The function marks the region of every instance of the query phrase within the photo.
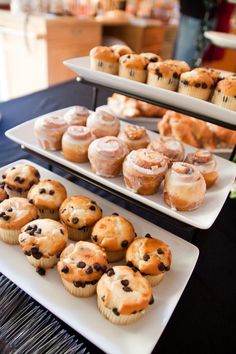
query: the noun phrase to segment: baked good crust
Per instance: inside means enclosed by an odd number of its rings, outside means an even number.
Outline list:
[[[130,54],[134,53],[133,51],[130,47],[125,45],[115,44],[110,47],[114,52],[116,54],[120,56],[127,55],[125,54]]]
[[[224,79],[219,81],[216,87],[216,90],[220,93],[226,96],[230,96],[235,98],[236,101],[235,95],[236,97],[236,79],[230,78],[226,78]]]
[[[148,63],[148,60],[142,56],[137,54],[129,54],[122,56],[119,61],[120,65],[121,65],[128,69],[141,70],[145,70]]]
[[[90,56],[95,59],[100,60],[107,62],[116,63],[119,61],[119,55],[114,52],[111,48],[104,46],[97,46],[90,50]]]
[[[181,74],[180,78],[180,82],[187,86],[193,86],[196,88],[205,88],[212,89],[214,86],[214,82],[209,73],[201,71],[191,70],[193,71],[186,72]]]
[[[7,187],[13,190],[17,190],[19,192],[24,192],[29,190],[33,185],[38,183],[40,178],[40,175],[37,169],[33,166],[25,164],[18,164],[16,165],[11,167],[6,170],[2,175],[3,181]]]

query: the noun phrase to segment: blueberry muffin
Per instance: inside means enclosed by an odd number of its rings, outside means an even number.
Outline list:
[[[57,267],[62,280],[63,284],[68,291],[73,295],[79,297],[87,297],[93,295],[96,291],[97,282],[101,278],[102,274],[106,271],[108,264],[106,255],[103,249],[96,245],[89,242],[84,241],[80,241],[74,244],[70,244],[62,253],[59,260]]]
[[[8,194],[6,192],[4,188],[5,184],[2,182],[0,182],[0,203],[4,200],[8,198]]]
[[[102,216],[102,210],[96,203],[96,202],[85,196],[74,195],[64,200],[60,208],[59,213],[61,222],[65,224],[68,230],[69,234],[69,238],[76,241],[89,239],[92,229],[94,225]]]
[[[120,57],[127,54],[132,54],[133,52],[133,50],[129,47],[125,45],[119,44],[115,44],[110,47],[110,49],[112,49],[115,54],[116,54]]]
[[[209,74],[210,73],[193,70],[189,72],[182,73],[180,77],[180,81],[178,91],[179,92],[183,94],[204,100],[208,100],[210,96],[211,92],[214,87],[214,82]]]
[[[112,49],[108,47],[102,46],[97,46],[90,51],[90,66],[92,70],[101,71],[107,73],[114,74],[114,75],[118,74],[119,62],[119,55]]]
[[[169,90],[176,91],[179,83],[179,79],[181,72],[179,68],[175,65],[166,63],[167,62],[159,62],[155,63],[150,63],[148,66],[148,73],[147,84],[151,85],[152,86]]]
[[[137,54],[129,54],[121,57],[119,61],[119,76],[132,80],[137,81],[144,83],[146,82],[147,73],[146,68],[148,64],[148,60],[142,56]]]
[[[213,103],[220,106],[233,111],[236,111],[236,77],[231,77],[223,80],[219,81],[214,91],[211,101]]]
[[[126,266],[114,266],[113,268],[109,268],[99,281],[97,287],[97,303],[100,311],[103,316],[114,324],[125,325],[132,323],[142,317],[149,305],[153,304],[154,300],[151,286],[147,280],[138,272]]]
[[[164,60],[158,55],[153,53],[147,52],[143,52],[145,53],[141,53],[140,56],[141,56],[148,60],[149,63],[154,63],[159,62]]]

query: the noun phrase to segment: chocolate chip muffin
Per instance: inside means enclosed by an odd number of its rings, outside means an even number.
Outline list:
[[[96,202],[85,196],[74,195],[64,200],[59,210],[59,213],[61,222],[65,224],[68,230],[69,234],[69,238],[76,241],[81,240],[88,240],[91,234],[92,228],[97,221],[102,217],[102,209],[98,206]]]
[[[210,73],[199,71],[193,70],[189,72],[182,73],[180,77],[180,81],[178,91],[179,92],[183,94],[204,100],[208,100],[212,91],[214,87],[214,81],[209,74]]]
[[[159,239],[153,238],[148,234],[147,237],[139,237],[134,240],[127,250],[126,259],[127,265],[135,269],[140,271],[143,276],[149,281],[152,286],[156,286],[160,282],[164,276],[166,272],[170,270],[171,262],[171,252],[168,245]]]
[[[65,187],[59,182],[55,180],[45,179],[47,180],[41,180],[38,184],[33,186],[28,193],[27,197],[31,203],[37,207],[39,218],[48,218],[56,220],[59,220],[59,209],[62,203],[67,197],[67,193]]]
[[[140,57],[141,56],[148,60],[149,63],[152,63],[150,62],[154,63],[159,62],[164,60],[158,55],[153,53],[147,52],[143,52],[145,53],[140,53]]]
[[[9,196],[10,197],[26,197],[29,190],[33,185],[38,183],[40,178],[40,175],[38,170],[34,167],[30,165],[24,164],[18,164],[16,165],[11,167],[6,170],[2,176],[5,187],[4,185],[5,190]]]
[[[133,50],[129,47],[125,45],[120,44],[117,44],[113,45],[109,48],[113,50],[115,54],[119,55],[119,57],[120,57],[127,54],[132,54],[133,52]]]
[[[6,192],[4,188],[5,184],[2,182],[0,182],[0,203],[4,200],[8,198],[8,194]]]
[[[149,305],[153,304],[154,300],[151,286],[147,280],[138,272],[126,266],[114,266],[113,268],[109,268],[99,281],[97,287],[97,301],[98,307],[103,316],[114,324],[123,325],[129,324],[137,320],[144,315],[145,312]]]
[[[61,253],[66,246],[67,241],[68,237],[68,233],[66,227],[60,223],[54,220],[48,219],[38,219],[27,224],[22,228],[19,237],[19,242],[22,249],[28,260],[36,269],[40,275],[45,275],[45,269],[52,268],[57,262]]]
[[[92,70],[100,71],[116,75],[117,73],[118,75],[119,61],[119,55],[111,48],[103,46],[98,46],[93,48],[90,52],[90,66]]]
[[[181,72],[180,68],[175,65],[166,63],[167,62],[158,62],[156,63],[150,63],[148,66],[148,73],[147,84],[151,85],[152,86],[170,90],[175,91],[176,91],[179,83],[179,79]]]
[[[75,244],[70,244],[62,253],[59,260],[57,267],[62,280],[63,284],[68,291],[73,295],[79,297],[87,297],[93,295],[96,291],[97,282],[101,278],[102,274],[106,271],[108,264],[106,255],[103,249],[96,245],[89,242],[84,241],[80,241]]]
[[[129,54],[121,57],[119,61],[119,76],[132,80],[141,82],[145,83],[146,81],[147,73],[146,68],[148,64],[148,60],[142,56],[137,54]]]
[[[135,234],[134,229],[132,225],[128,220],[121,216],[115,213],[114,215],[104,217],[97,222],[93,228],[91,238],[94,243],[104,248],[106,252],[109,262],[113,262],[121,260],[125,256],[126,250],[130,243],[134,240]]]
[[[231,76],[230,78],[227,78],[223,80],[219,81],[215,89],[212,97],[211,102],[215,104],[223,107],[230,110],[235,111],[236,111],[236,77]]]
[[[164,61],[165,63],[177,66],[181,73],[183,73],[191,70],[190,66],[184,61],[178,60],[169,59]]]
[[[29,203],[27,199],[16,197],[5,199],[0,205],[0,239],[5,242],[11,244],[19,244],[18,237],[21,229],[24,225],[33,220],[37,218],[37,211],[36,207]]]

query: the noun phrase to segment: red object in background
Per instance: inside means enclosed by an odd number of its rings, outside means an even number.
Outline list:
[[[1,9],[6,10],[10,10],[10,5],[8,4],[0,4],[0,9],[3,10]]]
[[[215,30],[216,31],[228,33],[230,29],[230,19],[234,9],[235,4],[230,4],[226,1],[222,1],[217,10],[217,20]],[[222,48],[217,47],[212,44],[211,44],[205,52],[203,57],[203,61],[219,60],[223,58],[224,56],[224,49]]]

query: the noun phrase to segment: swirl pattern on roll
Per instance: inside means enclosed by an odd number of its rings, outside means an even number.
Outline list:
[[[120,122],[118,118],[113,115],[108,113],[101,110],[98,110],[90,115],[87,120],[87,126],[96,137],[98,138],[106,136],[116,136],[119,134],[120,128]]]
[[[145,128],[140,126],[134,125],[129,124],[121,131],[119,135],[118,134],[119,139],[123,140],[128,146],[130,150],[136,150],[142,148],[146,148],[150,141],[150,139]]]
[[[90,114],[89,110],[85,107],[81,106],[75,106],[71,108],[65,113],[64,118],[68,125],[73,125],[86,126],[87,119]]]
[[[183,161],[185,152],[182,142],[177,139],[170,137],[168,138],[164,138],[160,139],[158,138],[154,139],[150,145],[148,146],[148,150],[149,149],[160,152],[170,159],[170,163],[171,162]]]

